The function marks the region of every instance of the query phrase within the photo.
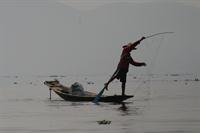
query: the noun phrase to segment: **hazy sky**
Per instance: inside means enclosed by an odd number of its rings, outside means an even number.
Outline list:
[[[56,0],[57,2],[62,3],[77,9],[80,10],[89,10],[94,9],[98,7],[106,4],[119,3],[125,2],[128,3],[135,3],[133,4],[140,3],[144,3],[161,2],[174,2],[183,4],[193,6],[200,7],[200,0]]]
[[[142,42],[137,51],[132,52],[133,58],[138,61],[146,61],[148,67],[144,68],[140,68],[130,67],[130,74],[146,70],[150,70],[154,73],[200,73],[200,46],[199,42],[200,32],[200,1],[168,1],[162,0],[159,2],[155,0],[142,0],[144,1],[134,0],[121,1],[117,0],[103,1],[92,0],[94,1],[84,0],[43,0],[39,1],[31,0],[0,0],[0,75],[17,75],[32,74],[36,75],[51,74],[59,74],[63,75],[72,74],[112,74],[117,65],[121,52],[121,47],[126,43],[135,41],[143,36],[159,32],[168,31],[176,32],[174,34],[162,36],[157,38],[153,38]]]

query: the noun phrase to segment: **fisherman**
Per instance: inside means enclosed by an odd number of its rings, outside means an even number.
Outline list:
[[[132,50],[136,50],[136,46],[139,44],[140,44],[141,41],[145,39],[145,37],[143,37],[137,41],[133,43],[128,43],[127,45],[123,46],[122,54],[121,55],[120,60],[119,62],[116,70],[108,82],[104,84],[104,88],[107,90],[108,90],[108,86],[110,82],[112,82],[116,77],[122,84],[121,86],[122,90],[122,96],[126,96],[125,95],[126,79],[128,71],[129,71],[129,64],[133,65],[137,67],[146,66],[146,63],[142,62],[137,62],[133,60],[130,53]]]

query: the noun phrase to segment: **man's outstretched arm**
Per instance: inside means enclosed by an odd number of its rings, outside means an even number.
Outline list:
[[[130,45],[129,48],[130,50],[134,49],[137,45],[139,45],[141,41],[145,39],[145,37],[142,37],[142,38],[135,42]]]
[[[138,62],[134,61],[131,57],[130,61],[130,65],[131,64],[138,67],[142,66],[146,66],[146,63],[144,62]]]

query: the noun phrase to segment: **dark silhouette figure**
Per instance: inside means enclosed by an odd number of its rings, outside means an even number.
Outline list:
[[[125,95],[126,79],[128,71],[129,71],[129,64],[133,65],[137,67],[146,66],[146,63],[142,62],[138,62],[134,61],[132,57],[131,56],[130,52],[133,50],[136,50],[136,46],[139,44],[140,44],[141,41],[145,39],[145,37],[143,37],[137,41],[133,43],[128,43],[127,45],[123,46],[123,48],[120,60],[116,70],[108,82],[103,85],[105,85],[105,89],[108,90],[108,86],[110,82],[111,82],[116,78],[122,83],[122,87],[121,85],[122,91],[122,96],[126,96]]]

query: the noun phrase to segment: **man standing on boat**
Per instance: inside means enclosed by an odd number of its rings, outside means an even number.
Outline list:
[[[146,63],[142,62],[137,62],[133,60],[130,53],[132,50],[136,50],[136,46],[139,44],[140,44],[141,41],[145,39],[145,37],[143,37],[137,41],[133,43],[128,43],[127,45],[123,46],[123,48],[120,60],[116,70],[108,82],[103,85],[105,85],[105,89],[108,90],[108,86],[110,82],[111,82],[116,78],[122,83],[122,87],[121,85],[122,91],[122,96],[126,96],[125,95],[126,79],[128,70],[129,70],[129,64],[133,65],[137,67],[146,66]]]

